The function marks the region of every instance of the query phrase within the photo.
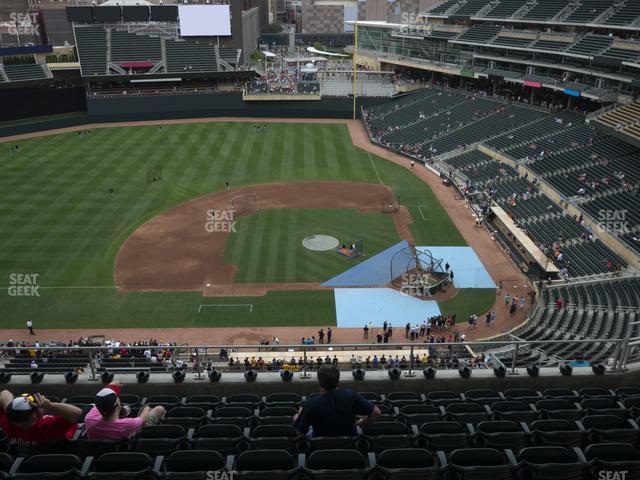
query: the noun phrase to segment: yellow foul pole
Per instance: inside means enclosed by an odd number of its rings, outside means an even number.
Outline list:
[[[353,63],[353,119],[356,119],[356,105],[357,83],[357,66],[356,62],[358,39],[358,21],[356,17],[354,32],[354,44],[353,59],[352,57]]]

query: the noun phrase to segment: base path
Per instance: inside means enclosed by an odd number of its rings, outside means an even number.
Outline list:
[[[295,290],[301,287],[288,284],[271,284],[250,285],[234,284],[235,266],[224,263],[223,255],[230,234],[227,230],[232,218],[224,215],[232,209],[232,198],[247,193],[256,195],[257,209],[310,208],[349,208],[364,212],[381,212],[383,199],[393,197],[392,190],[388,186],[354,182],[303,181],[295,182],[260,184],[206,195],[178,205],[146,222],[135,230],[122,246],[116,257],[114,275],[115,283],[121,292],[138,291],[204,291],[208,296],[231,290],[208,287],[233,285],[234,295],[261,295],[268,290]],[[411,218],[398,212],[394,221],[401,235],[409,230],[405,223]],[[208,211],[213,210],[221,212],[220,221],[208,228]],[[315,289],[315,284],[305,284],[302,288]]]

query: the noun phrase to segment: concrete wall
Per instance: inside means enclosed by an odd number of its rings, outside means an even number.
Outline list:
[[[316,0],[302,0],[302,33],[342,33],[345,31],[344,24],[344,5],[337,4],[327,5],[317,4]]]
[[[242,13],[242,62],[247,62],[253,52],[257,49],[258,45],[257,39],[260,33],[260,10],[257,6]]]

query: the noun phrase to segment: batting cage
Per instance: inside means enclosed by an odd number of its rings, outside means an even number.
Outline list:
[[[406,294],[419,297],[430,297],[436,294],[445,288],[448,284],[450,280],[449,275],[445,270],[442,264],[443,260],[434,257],[429,250],[416,250],[414,246],[410,246],[396,252],[391,259],[389,266],[390,270],[391,286]]]
[[[238,216],[244,216],[251,215],[257,212],[257,195],[250,193],[235,195],[231,200],[231,205],[237,217]]]

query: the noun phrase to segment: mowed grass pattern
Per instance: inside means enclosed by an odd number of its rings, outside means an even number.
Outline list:
[[[253,283],[300,282],[323,282],[367,258],[376,254],[400,240],[390,215],[379,213],[360,213],[353,209],[328,209],[265,209],[249,217],[241,217],[236,226],[237,232],[230,235],[225,252],[225,263],[231,263],[237,266],[236,281]],[[338,239],[340,243],[349,244],[359,239],[363,240],[365,256],[351,261],[333,251],[311,251],[302,246],[302,240],[308,236],[317,234],[331,235]]]
[[[11,273],[39,274],[40,297],[23,299],[5,296],[0,303],[3,327],[23,327],[26,318],[31,318],[45,328],[48,318],[56,319],[55,327],[92,327],[107,315],[122,327],[146,325],[153,319],[166,319],[165,311],[180,312],[169,322],[155,322],[156,327],[197,324],[204,326],[211,324],[205,315],[198,315],[193,293],[144,294],[144,303],[129,295],[117,294],[114,288],[97,289],[93,287],[113,287],[113,267],[115,256],[123,241],[142,223],[170,207],[198,196],[223,189],[225,180],[233,187],[275,181],[302,180],[337,180],[384,183],[392,187],[402,203],[410,207],[414,222],[412,227],[418,244],[461,245],[463,240],[427,186],[404,169],[353,147],[346,126],[314,124],[270,124],[266,132],[257,134],[251,123],[202,123],[193,124],[95,129],[88,137],[71,133],[19,141],[19,153],[11,154],[8,149],[17,142],[0,143],[0,286],[7,287]],[[268,315],[261,321],[259,312],[251,317],[256,324],[286,325],[287,319],[280,315]],[[147,170],[162,168],[162,181],[146,185]],[[429,205],[432,220],[423,221],[415,208],[419,205]],[[293,305],[298,292],[288,293]],[[84,308],[77,310],[69,306],[69,301]],[[268,255],[258,261],[275,261]],[[99,292],[99,301],[90,301]],[[326,297],[318,302],[333,302]],[[286,306],[281,295],[277,301]]]

